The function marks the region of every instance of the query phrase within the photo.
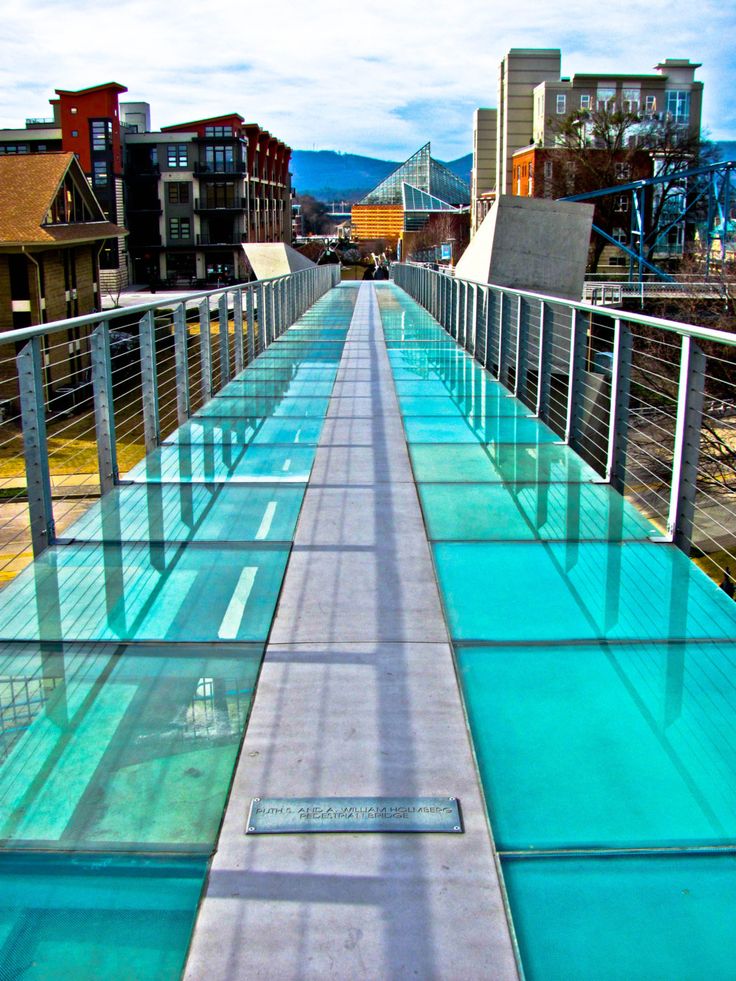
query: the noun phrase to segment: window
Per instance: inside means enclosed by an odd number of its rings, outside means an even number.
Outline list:
[[[581,94],[580,99],[580,109],[585,111],[590,110],[591,106],[591,98],[590,94]]]
[[[167,164],[169,168],[179,168],[186,169],[188,165],[187,144],[169,144],[167,147]]]
[[[622,194],[616,197],[614,201],[614,212],[619,213],[627,213],[629,210],[629,200],[627,196]]]
[[[109,181],[108,165],[106,160],[93,160],[93,185],[98,187],[107,185]]]
[[[190,184],[187,182],[180,182],[167,182],[168,202],[171,204],[185,204],[189,203],[190,197]]]
[[[205,163],[207,171],[212,172],[227,173],[231,173],[235,171],[235,154],[233,145],[213,145],[205,147]]]
[[[205,127],[205,137],[228,137],[233,136],[233,130],[232,126],[226,126],[220,125],[218,126],[209,126]]]
[[[631,163],[618,162],[614,164],[615,172],[615,179],[618,181],[627,181],[631,179],[632,172]]]
[[[74,137],[78,137],[78,130],[72,130],[71,132],[71,136]]]
[[[596,94],[597,108],[603,110],[612,109],[615,102],[616,94],[615,87],[609,86],[599,86]]]
[[[647,114],[656,112],[656,96],[652,95],[647,95],[645,98],[645,110]]]
[[[171,240],[186,239],[191,239],[191,224],[189,218],[180,218],[170,218],[168,223],[169,227],[169,237]]]
[[[7,144],[3,145],[0,145],[0,155],[10,155],[25,154],[29,153],[29,146],[26,144]]]
[[[552,178],[553,172],[553,164],[551,160],[545,160],[544,165],[544,178],[548,180]]]
[[[566,94],[557,94],[556,99],[556,114],[564,114],[566,111]]]
[[[109,120],[90,120],[91,144],[92,152],[106,152],[111,145],[112,141],[112,122]]]
[[[625,112],[634,113],[639,111],[641,92],[639,87],[624,87],[622,92],[623,108]]]
[[[625,229],[618,227],[613,229],[612,238],[617,242],[621,244],[626,244],[627,240],[627,233]]]
[[[674,90],[666,92],[667,100],[667,105],[666,110],[668,114],[675,122],[684,123],[689,122],[690,112],[690,92],[683,90]]]

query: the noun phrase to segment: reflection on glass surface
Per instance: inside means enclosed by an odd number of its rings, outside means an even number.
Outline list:
[[[486,416],[478,414],[463,417],[406,416],[403,421],[408,443],[529,443],[559,442],[559,437],[547,427],[535,419],[524,418],[523,416]]]
[[[301,417],[324,417],[330,399],[309,397],[279,398],[262,396],[232,397],[219,397],[211,400],[193,415],[192,419],[213,417],[235,419],[241,418],[294,416]]]
[[[64,979],[87,981],[130,978],[139,981],[177,981],[181,973],[207,864],[206,857],[164,858],[115,856],[0,855],[0,961],[3,977],[37,981]]]
[[[251,482],[255,481],[302,482],[308,480],[317,446],[253,444],[245,445],[194,445],[183,443],[161,445],[126,475],[124,479],[136,482]]]
[[[134,542],[193,541],[226,542],[265,541],[291,541],[304,492],[304,485],[159,484],[121,484],[94,505],[65,532],[65,537],[77,541],[123,541]]]
[[[409,448],[416,481],[447,482],[564,482],[592,481],[596,476],[595,472],[567,447],[556,443],[545,443],[529,445],[500,443],[494,446],[466,444],[413,444]]]
[[[736,630],[736,605],[676,547],[651,543],[561,542],[468,543],[440,542],[432,546],[453,639],[501,642],[562,641],[608,638],[620,640],[706,638],[729,638]]]
[[[262,654],[262,648],[233,647],[214,656],[206,649],[171,649],[65,645],[63,652],[42,649],[37,645],[3,645],[0,652],[0,839],[17,847],[86,850],[94,848],[140,850],[185,848],[206,852],[214,845]]]
[[[49,549],[5,588],[0,609],[0,638],[7,640],[73,640],[261,641],[267,637],[288,555],[287,547],[217,546],[202,544],[106,544],[65,545]]]
[[[689,855],[674,856],[583,858],[565,857],[503,861],[504,877],[509,894],[526,977],[536,981],[563,979],[571,981],[652,981],[656,979],[707,979],[727,981],[733,977],[733,910],[736,906],[736,858],[732,855]]]
[[[558,540],[605,540],[644,539],[657,532],[654,526],[607,484],[573,483],[505,484],[418,484],[430,538],[437,540],[502,540],[525,539]]]
[[[319,438],[322,427],[322,419],[309,417],[305,418],[284,416],[276,418],[233,419],[212,417],[191,420],[183,425],[162,442],[176,444],[236,446],[249,443],[256,444],[281,443],[315,445],[319,442]]]

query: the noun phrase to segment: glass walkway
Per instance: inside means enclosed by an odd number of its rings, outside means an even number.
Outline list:
[[[334,390],[358,294],[375,296],[419,499],[523,969],[534,979],[732,978],[733,974],[732,907],[736,898],[736,757],[732,747],[736,717],[736,605],[674,547],[650,541],[655,529],[470,358],[422,308],[391,283],[336,287],[65,533],[65,537],[2,591],[0,607],[2,738],[0,745],[0,978],[175,979],[182,974],[287,567],[292,568],[297,523],[331,400],[349,397]],[[357,958],[368,915],[365,897],[354,900],[355,931],[338,944]],[[333,901],[327,872],[313,887],[319,905]],[[455,876],[450,860],[437,874]],[[327,715],[322,726],[346,722]],[[355,385],[364,383],[358,358]]]

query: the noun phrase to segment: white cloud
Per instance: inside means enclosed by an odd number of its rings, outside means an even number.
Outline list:
[[[435,155],[448,159],[469,151],[473,107],[496,104],[498,62],[509,47],[561,47],[564,71],[609,70],[648,71],[659,58],[688,56],[705,64],[698,74],[706,84],[705,120],[715,137],[726,138],[736,132],[735,71],[728,46],[736,18],[731,6],[703,0],[697,6],[677,0],[632,0],[625,4],[591,6],[589,0],[563,0],[557,5],[521,0],[513,4],[475,0],[460,0],[429,8],[424,0],[396,0],[392,3],[340,7],[326,0],[286,0],[270,4],[248,0],[212,0],[205,6],[192,0],[169,3],[123,0],[109,7],[82,1],[26,0],[21,7],[5,11],[0,39],[1,126],[21,125],[26,116],[45,116],[55,87],[74,89],[113,80],[129,86],[128,99],[150,101],[156,126],[233,110],[258,122],[297,148],[334,148],[400,158],[431,138]]]

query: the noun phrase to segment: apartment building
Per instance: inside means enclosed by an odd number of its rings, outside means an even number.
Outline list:
[[[112,82],[73,92],[59,89],[51,102],[53,117],[27,120],[24,128],[0,130],[0,155],[23,155],[63,150],[74,152],[107,220],[130,230],[126,248],[117,238],[105,242],[100,255],[100,288],[114,291],[132,282],[150,284],[201,285],[247,278],[249,270],[241,244],[248,241],[291,242],[290,148],[256,123],[248,123],[236,113],[164,127],[158,132],[152,130],[149,103],[118,101],[127,88]]]
[[[496,109],[480,108],[474,112],[473,127],[473,164],[471,174],[471,236],[477,230],[495,197],[496,185],[496,161],[498,114]]]
[[[695,79],[695,72],[700,65],[687,59],[667,58],[655,65],[652,74],[622,73],[586,73],[563,77],[561,73],[561,51],[557,49],[511,49],[500,63],[499,72],[496,134],[495,191],[501,193],[529,193],[529,160],[514,158],[515,154],[535,148],[553,148],[557,140],[560,121],[575,111],[584,113],[598,108],[615,106],[640,114],[642,127],[665,122],[681,127],[684,135],[697,139],[701,125],[703,83]],[[483,135],[490,118],[476,114],[477,144],[474,148],[473,173],[487,171],[487,138],[484,146]],[[471,210],[475,232],[493,195],[479,181],[473,187]],[[635,143],[637,130],[633,127],[629,138]],[[544,159],[549,169],[549,155]],[[478,110],[487,114],[492,110]]]

